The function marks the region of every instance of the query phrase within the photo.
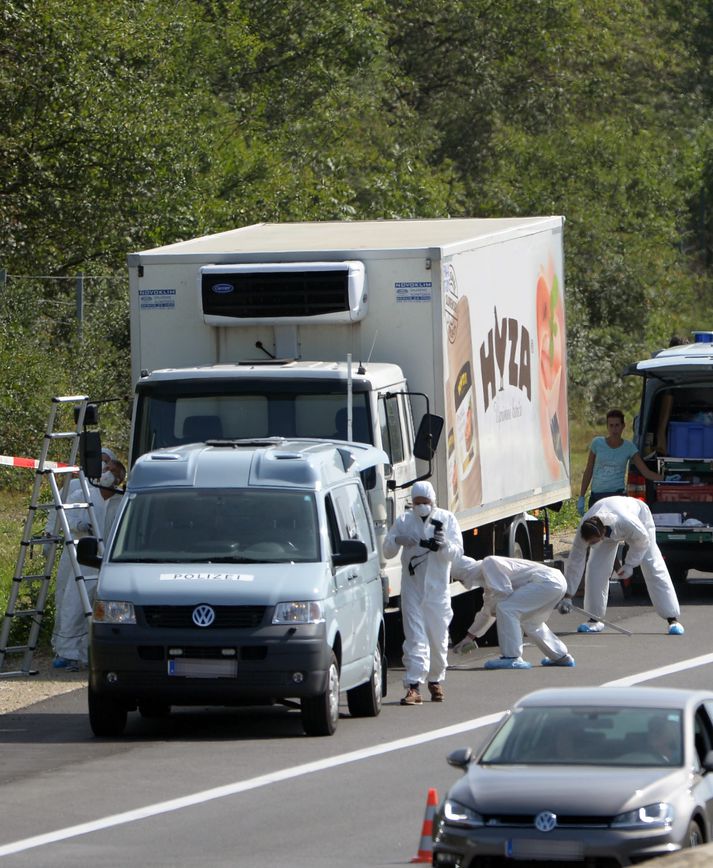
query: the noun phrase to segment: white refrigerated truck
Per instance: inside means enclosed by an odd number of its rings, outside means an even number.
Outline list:
[[[377,445],[389,455],[390,465],[375,468],[367,485],[378,538],[407,506],[412,480],[429,474],[440,505],[455,512],[463,532],[465,552],[478,557],[494,553],[548,558],[546,510],[537,518],[531,512],[570,497],[563,273],[563,217],[259,224],[130,254],[132,373],[136,388],[130,462],[147,451],[183,443],[216,439],[259,439],[268,436],[351,439]],[[414,417],[429,411],[422,433],[438,436],[438,417],[446,422],[434,456],[415,433]],[[400,565],[382,558],[383,583],[393,603],[400,590]]]

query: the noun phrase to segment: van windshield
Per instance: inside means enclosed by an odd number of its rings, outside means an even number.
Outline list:
[[[212,563],[266,563],[315,562],[320,560],[320,548],[315,498],[311,492],[298,492],[281,489],[260,490],[242,489],[176,489],[130,493],[116,534],[111,556],[111,562]]]
[[[318,380],[292,380],[282,383],[257,379],[253,381],[185,382],[161,382],[139,385],[132,461],[150,450],[212,439],[258,439],[272,436],[347,440],[347,397],[345,387]],[[352,441],[372,443],[367,393],[354,391],[352,409]]]

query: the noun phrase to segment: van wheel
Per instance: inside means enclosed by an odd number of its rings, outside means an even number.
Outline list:
[[[691,848],[703,845],[705,841],[698,822],[694,819],[691,819],[686,836],[684,847],[687,848]]]
[[[373,657],[371,676],[366,683],[347,691],[347,700],[350,713],[353,717],[376,717],[381,711],[385,673],[385,659],[378,644],[377,645]]]
[[[319,695],[315,697],[304,697],[301,701],[301,715],[303,727],[306,734],[310,736],[321,736],[332,735],[336,730],[339,717],[339,671],[336,657],[332,651],[325,690]]]
[[[95,736],[106,737],[119,736],[123,734],[127,719],[127,709],[116,701],[96,693],[89,685],[88,692],[88,702],[90,726]]]

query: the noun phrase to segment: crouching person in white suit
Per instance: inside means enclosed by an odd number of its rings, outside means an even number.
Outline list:
[[[566,593],[566,580],[560,571],[542,564],[522,559],[494,556],[488,556],[480,562],[464,555],[453,563],[452,576],[468,588],[484,588],[482,609],[478,612],[464,639],[452,649],[457,653],[465,653],[475,647],[475,640],[483,635],[497,621],[499,643],[502,655],[499,659],[486,660],[485,669],[531,669],[531,664],[523,659],[523,633],[529,636],[546,656],[541,662],[543,666],[574,666],[575,662],[564,643],[548,628],[546,621]]]

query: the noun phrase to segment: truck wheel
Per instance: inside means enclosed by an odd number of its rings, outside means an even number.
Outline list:
[[[301,701],[301,715],[303,727],[306,734],[310,736],[321,736],[332,735],[336,730],[339,717],[339,671],[336,657],[332,651],[325,689],[321,694],[315,697],[304,697]]]
[[[123,734],[127,719],[127,709],[115,701],[97,693],[89,685],[88,692],[88,702],[90,726],[95,736],[106,737],[119,736]]]
[[[684,844],[684,848],[691,848],[703,845],[705,842],[699,823],[695,819],[691,819],[687,832]]]
[[[366,683],[347,691],[347,700],[350,713],[353,717],[377,717],[381,710],[383,691],[383,681],[385,673],[384,658],[381,649],[377,643],[373,657],[371,676]]]

